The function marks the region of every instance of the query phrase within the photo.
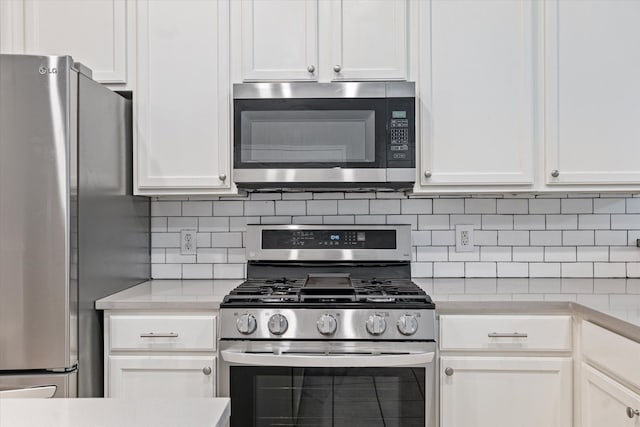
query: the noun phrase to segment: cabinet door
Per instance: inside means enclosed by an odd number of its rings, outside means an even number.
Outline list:
[[[572,425],[572,388],[571,377],[572,363],[570,358],[530,357],[443,357],[440,364],[441,414],[441,427],[541,427],[565,427]]]
[[[318,58],[318,38],[317,34],[318,0],[241,0],[242,52],[242,78],[246,81],[275,80],[317,80]]]
[[[331,5],[331,14],[330,23],[320,22],[321,31],[329,31],[331,39],[332,63],[321,65],[328,68],[334,80],[407,80],[407,39],[408,35],[407,20],[407,0],[332,0]]]
[[[170,356],[108,356],[109,374],[108,397],[117,398],[198,397],[215,397],[216,373],[216,356],[186,356],[182,357]]]
[[[3,16],[0,27],[9,26],[0,35],[3,53],[13,53],[41,55],[71,55],[74,59],[92,69],[94,79],[100,82],[122,84],[127,82],[127,44],[126,21],[127,17],[125,0],[2,0],[0,4],[0,12]]]
[[[203,194],[221,192],[230,188],[229,112],[230,108],[228,30],[228,0],[140,0],[138,4],[137,123],[135,146],[136,162],[136,186],[138,194]]]
[[[544,170],[547,184],[636,184],[640,183],[640,93],[640,50],[636,47],[640,46],[640,2],[624,0],[562,0],[546,1],[546,101],[546,165]]]
[[[421,123],[421,165],[420,182],[423,186],[450,185],[520,185],[533,183],[533,157],[534,153],[536,105],[535,59],[538,45],[535,26],[538,3],[528,0],[508,2],[500,0],[458,0],[454,1],[426,1],[420,3],[420,54],[419,103]]]
[[[581,405],[582,421],[581,425],[585,427],[619,426],[640,427],[640,415],[636,415],[631,418],[627,415],[628,408],[640,411],[640,395],[633,392],[586,364],[582,362],[582,377],[581,386],[582,398]]]

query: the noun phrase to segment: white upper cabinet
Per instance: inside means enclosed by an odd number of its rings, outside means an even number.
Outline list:
[[[127,36],[127,4],[125,0],[1,0],[0,4],[0,50],[5,53],[44,55],[72,55],[75,61],[81,62],[93,71],[93,78],[102,83],[119,84],[126,84],[128,75]]]
[[[480,187],[500,186],[504,189],[532,189],[535,145],[538,133],[536,127],[537,100],[536,91],[536,56],[539,49],[536,24],[537,2],[528,0],[516,1],[490,0],[458,0],[454,1],[432,0],[419,3],[419,76],[418,80],[420,125],[419,130],[421,149],[417,190],[431,191],[435,190],[452,191],[474,191]]]
[[[250,81],[281,80],[317,80],[318,54],[317,22],[318,16],[318,0],[240,0],[241,7],[242,47],[242,73],[244,80]]]
[[[135,144],[136,168],[135,173],[137,194],[209,194],[227,192],[231,189],[230,164],[230,110],[228,28],[228,0],[138,0],[137,5],[137,124]]]
[[[624,0],[555,0],[546,2],[546,115],[546,161],[544,173],[546,184],[640,184],[640,55],[640,2]]]
[[[331,5],[331,18],[328,24],[321,22],[323,30],[328,28],[331,39],[331,59],[330,70],[333,80],[407,80],[407,13],[407,0],[332,0]]]
[[[408,51],[407,47],[408,29],[407,22],[409,0],[239,0],[232,3],[233,52],[241,50],[236,60],[241,65],[235,65],[238,74],[234,80],[243,81],[286,81],[379,80],[407,80]]]

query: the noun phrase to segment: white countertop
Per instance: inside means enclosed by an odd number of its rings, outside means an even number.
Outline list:
[[[0,427],[173,427],[178,426],[201,427],[224,427],[228,422],[230,415],[230,400],[226,398],[155,399],[112,399],[97,398],[93,399],[0,399]]]
[[[96,309],[102,310],[115,309],[209,309],[218,309],[225,295],[244,281],[236,278],[236,280],[150,280],[96,301]]]

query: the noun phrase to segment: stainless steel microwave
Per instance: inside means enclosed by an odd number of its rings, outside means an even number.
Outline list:
[[[411,188],[415,179],[415,82],[340,82],[336,83],[261,83],[237,84],[233,85],[234,107],[234,180],[239,186],[247,188],[346,188],[350,187],[375,188]]]

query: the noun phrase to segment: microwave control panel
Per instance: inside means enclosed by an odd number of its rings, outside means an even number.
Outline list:
[[[387,105],[388,117],[387,128],[388,132],[387,155],[387,167],[396,168],[410,168],[415,167],[415,117],[414,98],[390,98]]]

